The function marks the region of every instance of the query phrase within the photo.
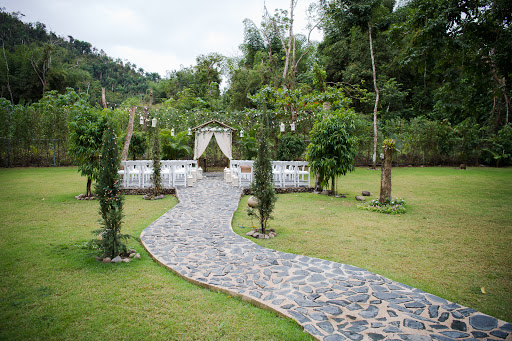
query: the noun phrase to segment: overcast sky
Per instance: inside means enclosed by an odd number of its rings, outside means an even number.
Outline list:
[[[64,38],[70,35],[77,39],[89,42],[99,50],[103,49],[109,56],[129,61],[149,72],[157,72],[164,77],[167,70],[178,70],[181,65],[186,66],[195,65],[195,59],[198,55],[217,52],[229,57],[241,54],[238,47],[243,41],[243,19],[249,18],[259,25],[262,19],[264,0],[96,0],[0,0],[0,7],[5,7],[7,12],[20,12],[25,15],[23,22],[43,22],[49,30]],[[296,21],[294,27],[295,33],[306,33],[306,8],[315,0],[299,0],[295,11]],[[289,0],[266,0],[267,7],[272,14],[275,8],[289,9]],[[321,39],[321,32],[316,32],[315,39]]]

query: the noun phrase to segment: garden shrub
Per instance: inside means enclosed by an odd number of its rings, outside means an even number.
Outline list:
[[[407,212],[405,201],[401,198],[397,198],[382,204],[380,203],[379,199],[375,199],[368,203],[359,204],[357,207],[361,209],[382,213],[391,214],[403,214]]]
[[[277,147],[277,160],[290,161],[299,159],[303,154],[306,148],[306,144],[304,142],[299,136],[295,135],[285,135],[280,138]]]

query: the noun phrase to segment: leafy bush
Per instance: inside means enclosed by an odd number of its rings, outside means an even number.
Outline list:
[[[132,137],[130,141],[129,152],[130,159],[136,160],[142,158],[145,152],[147,144],[146,138],[144,132],[134,131],[132,135]],[[124,142],[124,136],[121,140],[121,142]]]
[[[287,161],[295,160],[300,158],[304,152],[306,148],[306,144],[304,142],[299,136],[295,135],[286,135],[281,137],[278,144],[277,149],[277,159]]]
[[[167,160],[174,160],[186,158],[192,154],[192,149],[188,146],[189,141],[189,137],[186,131],[179,132],[176,136],[171,136],[171,131],[168,129],[162,129],[159,134],[160,138],[162,157],[162,159]]]
[[[240,150],[242,159],[247,160],[252,160],[256,158],[258,150],[258,146],[257,141],[254,135],[256,131],[251,131],[242,138],[240,140]]]
[[[356,116],[352,109],[340,109],[323,117],[318,119],[310,133],[310,143],[307,148],[307,156],[311,169],[318,174],[321,187],[328,185],[329,178],[333,180],[340,175],[344,175],[349,171],[353,171],[356,151],[353,133],[355,129],[355,125],[354,121]],[[334,185],[335,181],[331,181],[332,190],[334,193]]]
[[[381,204],[378,199],[374,199],[369,203],[361,204],[356,207],[366,210],[389,214],[403,214],[407,212],[405,201],[401,198],[398,198],[382,204]]]

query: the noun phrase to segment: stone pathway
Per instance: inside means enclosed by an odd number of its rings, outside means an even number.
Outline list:
[[[497,319],[362,269],[349,265],[267,249],[235,234],[231,228],[232,215],[237,208],[242,191],[225,183],[221,177],[208,177],[197,182],[195,186],[178,189],[179,203],[143,231],[141,237],[143,244],[150,254],[159,262],[191,282],[247,299],[278,312],[297,321],[309,333],[319,340],[427,340],[512,339],[512,324]]]

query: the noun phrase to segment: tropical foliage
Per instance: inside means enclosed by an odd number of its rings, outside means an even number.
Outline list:
[[[0,162],[2,166],[24,165],[69,164],[69,124],[74,116],[61,96],[74,96],[66,88],[72,88],[76,95],[87,94],[91,110],[98,110],[102,86],[106,90],[107,106],[118,133],[126,131],[128,111],[134,105],[138,116],[157,118],[162,129],[162,155],[174,158],[187,157],[186,146],[192,147],[191,141],[171,139],[164,131],[171,128],[180,133],[214,118],[248,133],[242,138],[234,138],[234,157],[254,159],[254,136],[249,133],[257,130],[259,98],[264,100],[271,115],[269,140],[272,157],[292,139],[309,144],[309,134],[321,110],[337,110],[348,102],[356,114],[354,135],[357,164],[369,164],[374,154],[375,136],[379,147],[386,138],[396,139],[395,163],[415,165],[478,163],[500,166],[512,163],[510,116],[512,43],[511,7],[506,1],[489,1],[413,0],[409,1],[371,0],[318,1],[310,9],[311,22],[307,28],[297,27],[292,19],[295,0],[290,0],[290,8],[270,13],[265,9],[261,23],[243,20],[244,34],[239,56],[230,58],[214,53],[198,55],[194,64],[170,71],[164,77],[147,72],[131,63],[113,59],[90,44],[70,36],[62,37],[48,31],[43,23],[22,23],[22,14],[0,11],[2,49],[0,57],[0,139]],[[134,158],[149,157],[145,126],[136,125],[130,155]],[[320,27],[323,32],[322,42],[313,42],[308,37],[313,27]],[[153,93],[153,104],[147,111],[149,88]],[[286,133],[280,133],[281,122],[286,128]],[[289,133],[292,122],[296,127],[295,132]],[[286,157],[281,149],[278,157]]]
[[[316,122],[310,134],[311,141],[307,149],[307,158],[313,171],[317,174],[321,187],[326,186],[331,179],[331,191],[334,193],[335,178],[348,172],[354,170],[355,156],[355,141],[352,136],[355,128],[354,121],[355,115],[351,109],[341,109],[332,113],[328,113]]]

